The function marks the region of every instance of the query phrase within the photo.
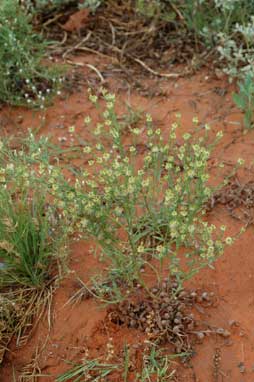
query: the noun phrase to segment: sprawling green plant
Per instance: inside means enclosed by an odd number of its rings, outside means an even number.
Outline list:
[[[59,69],[51,68],[41,64],[45,53],[45,45],[39,35],[34,33],[29,22],[29,18],[22,9],[19,4],[18,0],[4,0],[0,2],[0,74],[1,78],[0,101],[6,103],[17,105],[36,106],[44,106],[50,98],[57,90],[61,81],[60,76]]]
[[[170,128],[169,135],[165,140],[160,129],[153,127],[151,116],[147,114],[145,126],[130,128],[128,140],[122,130],[122,125],[115,110],[115,96],[103,91],[106,107],[103,113],[103,120],[97,124],[94,133],[98,140],[95,146],[84,146],[84,153],[87,157],[89,168],[76,172],[76,182],[67,194],[68,202],[73,206],[63,209],[76,211],[75,216],[79,217],[76,230],[88,234],[97,243],[100,256],[110,261],[111,276],[125,281],[129,285],[138,280],[142,283],[142,268],[146,265],[155,269],[149,260],[154,259],[162,266],[164,261],[168,261],[170,275],[175,276],[181,281],[191,276],[201,268],[211,263],[222,253],[225,243],[224,236],[224,227],[218,232],[214,225],[208,224],[202,217],[205,212],[204,206],[213,191],[208,185],[209,176],[207,170],[207,165],[212,148],[220,137],[220,132],[213,144],[209,144],[206,135],[202,136],[187,133],[183,135],[181,144],[177,143],[176,134],[180,124],[180,116]],[[89,95],[92,102],[97,103],[97,96]],[[92,124],[88,116],[84,123]],[[197,126],[198,122],[194,119],[195,129],[199,130]],[[232,243],[232,239],[228,238],[227,243]],[[186,250],[181,252],[181,247]]]

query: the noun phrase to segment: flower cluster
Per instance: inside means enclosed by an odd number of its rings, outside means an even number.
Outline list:
[[[207,164],[213,147],[221,137],[222,133],[218,133],[214,143],[209,144],[208,139],[209,126],[202,130],[199,126],[198,118],[194,118],[194,132],[183,134],[183,141],[180,145],[176,143],[177,130],[181,123],[181,115],[176,115],[176,122],[171,125],[168,138],[164,141],[160,129],[153,126],[152,117],[148,114],[142,126],[129,127],[128,142],[124,139],[120,119],[115,110],[115,96],[102,89],[101,94],[105,102],[105,109],[102,115],[102,119],[93,131],[98,144],[84,147],[83,152],[88,162],[88,168],[76,175],[75,184],[66,196],[77,219],[75,230],[90,235],[99,247],[101,255],[110,259],[116,277],[123,277],[128,283],[140,278],[140,272],[150,257],[158,260],[169,259],[170,272],[182,280],[202,267],[214,261],[223,251],[224,246],[230,242],[224,238],[224,230],[218,230],[203,220],[204,206],[213,191],[208,185],[209,175],[207,169]],[[90,101],[97,105],[98,98],[90,93]],[[179,255],[183,246],[187,249],[185,255]],[[86,116],[84,123],[91,124],[91,118]],[[143,145],[145,153],[140,153],[140,145]]]

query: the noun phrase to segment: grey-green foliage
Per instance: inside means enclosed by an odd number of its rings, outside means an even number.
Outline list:
[[[73,6],[80,9],[84,8],[88,8],[92,10],[94,12],[103,2],[103,0],[84,0],[83,2],[78,0],[37,0],[33,1],[29,0],[27,1],[23,1],[21,2],[26,10],[33,13],[42,12],[47,12],[61,9],[62,8],[68,6]]]
[[[151,0],[153,1],[141,0],[136,0],[135,4],[135,8],[136,12],[146,17],[155,19],[157,19],[170,22],[176,19],[176,14],[167,1]]]
[[[244,73],[249,70],[253,66],[254,30],[254,1],[238,0],[175,0],[171,1],[167,0],[136,0],[135,4],[137,12],[145,17],[167,21],[173,30],[177,30],[181,32],[183,39],[185,33],[193,35],[196,48],[215,48],[223,70],[230,78],[239,77],[239,74]]]
[[[90,9],[94,12],[95,12],[97,8],[101,5],[102,5],[103,1],[104,0],[84,0],[83,4],[81,6],[82,8],[86,8],[86,7]]]
[[[35,11],[39,11],[44,9],[51,10],[55,8],[59,8],[66,5],[76,4],[80,1],[78,0],[38,0],[32,1],[33,0],[24,1],[26,0],[21,0],[21,2],[22,6],[26,9]]]

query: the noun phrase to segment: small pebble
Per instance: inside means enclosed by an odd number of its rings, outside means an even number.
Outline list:
[[[199,340],[203,340],[205,336],[206,335],[202,332],[199,332],[195,333],[197,337]]]
[[[231,334],[229,331],[222,328],[218,328],[217,330],[216,328],[216,333],[226,338],[230,336]]]
[[[240,373],[245,373],[246,369],[244,364],[241,360],[241,363],[240,361],[238,365],[237,365],[239,369]]]
[[[187,292],[185,291],[181,291],[179,295],[179,298],[182,298],[187,297]]]
[[[169,323],[167,320],[162,320],[161,323],[163,327],[167,327]]]
[[[201,297],[203,301],[210,301],[210,297],[208,293],[207,292],[203,292]]]
[[[240,324],[238,324],[240,323],[235,320],[229,320],[229,326],[232,327],[234,326],[239,327]]]
[[[24,119],[22,115],[19,115],[16,120],[18,124],[21,124],[22,123]]]

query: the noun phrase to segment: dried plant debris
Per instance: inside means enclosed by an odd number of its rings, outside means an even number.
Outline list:
[[[192,35],[182,28],[179,31],[175,26],[174,20],[166,20],[156,17],[147,17],[146,15],[136,11],[133,0],[125,1],[105,1],[104,5],[97,9],[96,13],[91,13],[86,17],[85,22],[80,24],[75,33],[67,33],[64,26],[70,17],[74,19],[79,17],[79,12],[72,13],[76,11],[70,7],[66,10],[55,15],[51,13],[42,15],[37,21],[48,38],[59,40],[59,44],[55,45],[54,50],[58,53],[62,53],[66,59],[69,51],[71,54],[83,52],[89,53],[95,53],[101,56],[109,56],[114,57],[116,62],[127,76],[138,68],[155,75],[164,76],[162,72],[165,68],[169,70],[175,63],[189,63],[195,55],[195,49],[202,51],[203,47],[196,45]],[[190,69],[182,70],[177,73],[168,73],[164,77],[173,78],[188,74],[193,68],[192,66]]]
[[[8,346],[11,340],[15,337],[16,346],[21,346],[26,343],[32,330],[36,325],[41,316],[45,310],[48,303],[52,296],[52,288],[45,290],[38,290],[34,288],[22,287],[14,287],[0,290],[0,367],[1,365],[5,354],[8,349]]]
[[[226,330],[222,329],[212,329],[208,327],[208,324],[198,321],[193,313],[193,308],[199,306],[199,314],[207,306],[213,305],[215,301],[213,293],[197,291],[188,291],[184,289],[179,289],[176,281],[172,282],[168,279],[152,288],[147,292],[136,294],[136,296],[128,299],[109,309],[108,317],[111,322],[118,325],[124,325],[130,328],[138,329],[146,333],[149,340],[157,344],[172,344],[176,353],[188,353],[190,356],[194,354],[193,345],[196,342],[202,342],[206,335],[212,333],[225,337]]]
[[[242,221],[248,225],[253,223],[254,219],[254,181],[250,181],[245,183],[241,183],[237,177],[233,177],[227,185],[213,195],[210,200],[207,206],[207,210],[209,211],[217,205],[224,205],[228,211],[231,216],[237,219]]]

